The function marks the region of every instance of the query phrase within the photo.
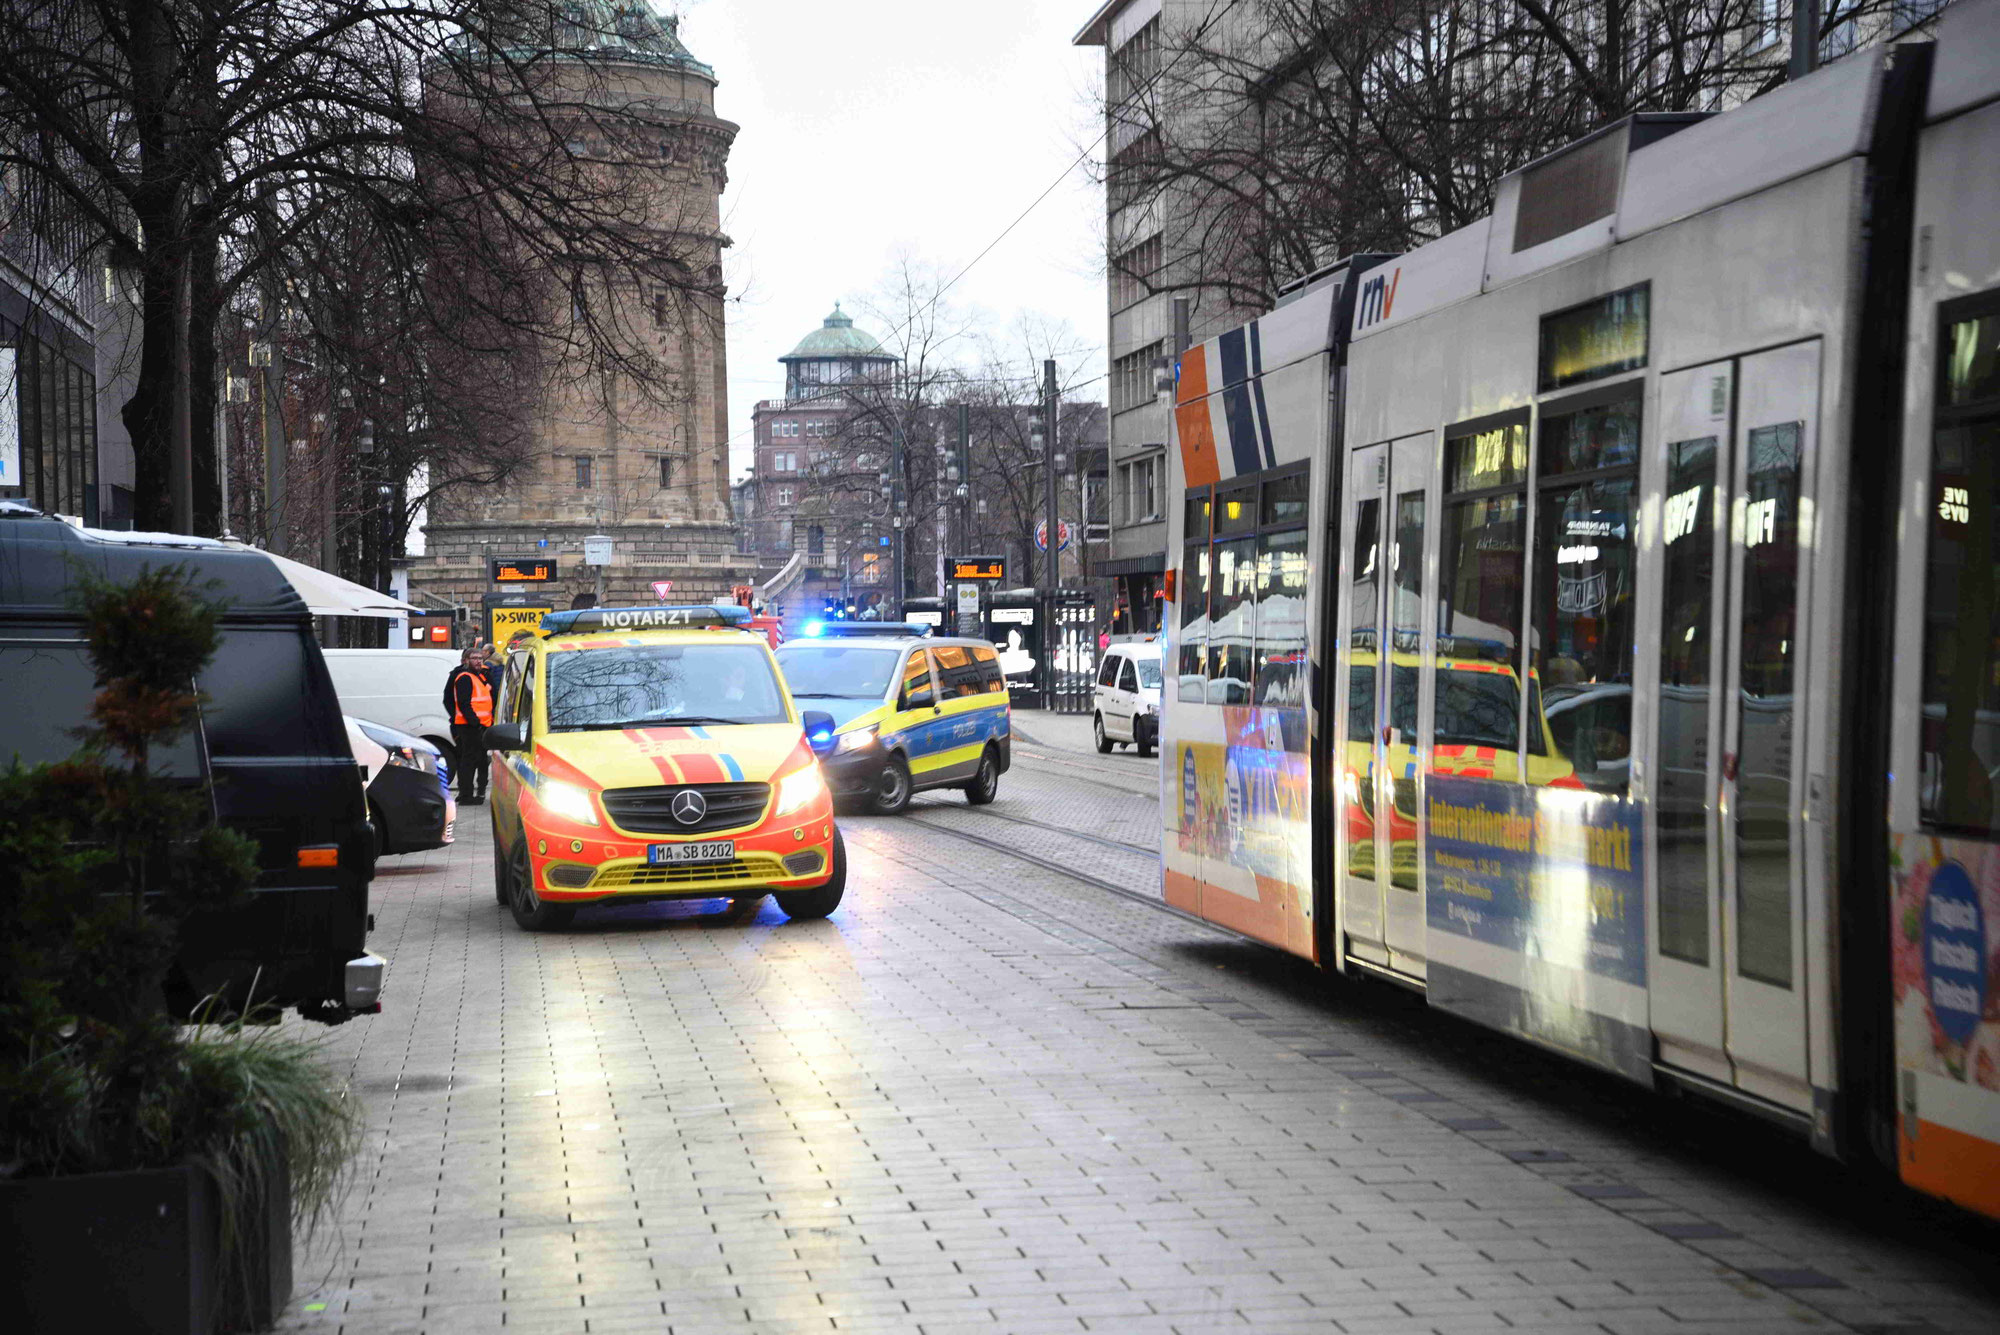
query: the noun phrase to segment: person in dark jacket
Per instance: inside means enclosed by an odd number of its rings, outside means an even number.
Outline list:
[[[459,788],[458,800],[461,805],[477,805],[484,802],[488,778],[488,757],[485,744],[485,730],[493,721],[494,692],[482,649],[476,646],[465,651],[460,664],[447,678],[444,691],[444,705],[449,717],[458,762]]]

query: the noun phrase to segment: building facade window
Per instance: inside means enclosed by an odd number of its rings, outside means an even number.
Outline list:
[[[1164,516],[1161,507],[1161,457],[1154,456],[1120,465],[1118,508],[1119,523],[1126,525],[1156,522]]]
[[[816,558],[823,557],[825,548],[825,532],[823,526],[815,524],[808,528],[808,554]]]
[[[1161,265],[1161,237],[1156,234],[1139,242],[1113,258],[1110,276],[1111,310],[1116,313],[1153,294],[1155,280]]]
[[[661,489],[671,488],[673,482],[672,465],[672,457],[662,454],[658,459],[658,484]]]
[[[794,498],[794,489],[789,486],[776,487],[776,500],[779,505],[790,505]]]
[[[1155,362],[1165,354],[1165,341],[1157,341],[1113,360],[1110,378],[1110,412],[1114,414],[1152,403],[1157,397],[1155,386]]]
[[[588,456],[578,456],[573,459],[576,485],[579,489],[587,489],[594,485],[594,459]]]
[[[60,350],[6,322],[0,320],[0,496],[21,499],[47,512],[78,516],[93,527],[99,523],[99,482],[97,466],[95,406],[96,387],[94,372],[67,359]]]

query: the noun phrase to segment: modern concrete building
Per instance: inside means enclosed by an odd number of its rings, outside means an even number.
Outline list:
[[[1111,541],[1095,572],[1113,581],[1115,625],[1120,631],[1156,629],[1166,541],[1165,511],[1168,429],[1167,399],[1156,386],[1174,353],[1174,273],[1189,262],[1171,253],[1176,239],[1200,233],[1183,220],[1168,227],[1174,201],[1152,193],[1129,204],[1120,197],[1120,164],[1140,159],[1159,143],[1145,91],[1160,74],[1163,36],[1214,16],[1210,0],[1107,0],[1073,38],[1076,45],[1104,48],[1106,77],[1106,239],[1109,388],[1108,508]],[[1189,290],[1190,336],[1195,343],[1259,313],[1234,307],[1213,292]]]
[[[604,571],[608,602],[653,602],[655,581],[671,581],[674,601],[705,601],[753,580],[754,567],[737,548],[727,467],[728,424],[719,204],[728,153],[738,127],[714,114],[715,73],[680,42],[675,18],[657,16],[642,2],[580,0],[574,22],[561,28],[539,57],[559,69],[569,44],[578,50],[569,97],[617,111],[621,125],[644,124],[640,143],[625,135],[615,151],[579,111],[576,129],[580,153],[623,156],[614,169],[651,195],[642,201],[646,225],[673,247],[692,282],[672,292],[628,288],[604,324],[623,331],[665,373],[645,391],[612,372],[582,376],[555,367],[528,412],[534,445],[527,475],[490,488],[458,491],[438,499],[425,530],[425,556],[411,567],[411,588],[421,599],[473,606],[495,587],[488,582],[488,558],[554,560],[558,580],[534,590],[560,605],[594,588],[597,572],[583,562],[585,536],[602,533],[614,539],[612,564]]]

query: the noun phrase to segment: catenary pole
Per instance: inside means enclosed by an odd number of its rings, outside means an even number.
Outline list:
[[[1044,385],[1043,389],[1045,434],[1044,457],[1046,532],[1046,586],[1051,599],[1060,585],[1060,550],[1057,478],[1055,460],[1058,450],[1058,414],[1059,410],[1055,360],[1049,359],[1044,361]],[[1053,627],[1045,627],[1045,638]]]

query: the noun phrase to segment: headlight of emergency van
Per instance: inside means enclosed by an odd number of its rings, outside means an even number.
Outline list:
[[[541,805],[552,814],[574,822],[596,827],[600,823],[589,793],[581,787],[561,781],[547,780],[542,783],[537,791],[537,797]]]
[[[864,749],[875,744],[879,725],[873,725],[838,736],[835,750],[836,754]]]
[[[781,817],[801,809],[827,792],[826,785],[818,765],[814,763],[784,778],[780,783],[776,814]]]

